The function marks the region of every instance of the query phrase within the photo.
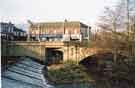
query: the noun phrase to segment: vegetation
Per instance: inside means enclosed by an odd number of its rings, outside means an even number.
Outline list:
[[[103,16],[101,16],[97,24],[100,29],[100,33],[97,33],[93,36],[97,37],[95,38],[96,43],[95,43],[97,47],[108,48],[113,52],[114,56],[114,62],[117,58],[117,54],[120,53],[121,53],[128,56],[128,57],[132,57],[135,56],[135,44],[134,46],[135,40],[135,5],[132,4],[135,3],[135,1],[133,0],[119,0],[122,1],[115,6],[117,7],[106,7],[104,12]]]
[[[72,63],[67,62],[69,63],[63,63],[65,64],[55,66],[55,69],[52,65],[52,69],[51,66],[49,70],[48,68],[48,75],[47,76],[50,81],[57,84],[62,83],[77,83],[80,82],[78,83],[84,82],[82,83],[89,82],[87,83],[92,82],[92,78],[90,78],[90,77],[86,72],[86,70],[83,66]]]
[[[112,7],[106,7],[103,15],[102,15],[97,23],[98,28],[99,26],[100,31],[93,34],[93,38],[91,43],[92,47],[96,47],[104,49],[104,50],[109,49],[110,50],[112,54],[111,56],[107,55],[106,54],[107,58],[111,58],[112,60],[111,64],[108,66],[111,67],[111,71],[110,69],[106,70],[105,74],[106,74],[104,78],[107,79],[103,81],[99,81],[99,84],[103,82],[106,82],[107,87],[103,87],[99,86],[99,88],[134,88],[135,86],[135,76],[132,74],[135,74],[135,69],[134,71],[135,65],[135,4],[135,0],[119,0],[118,4],[116,6]],[[95,60],[98,56],[102,61],[102,63],[101,65],[97,64],[100,68],[98,74],[103,73],[104,73],[104,69],[108,68],[107,67],[106,60],[104,60],[105,56],[99,56],[98,53],[96,57],[94,57]],[[125,59],[120,59],[122,58],[118,56],[120,55],[121,55],[127,58]],[[96,80],[99,80],[99,76],[98,79]],[[98,69],[97,66],[96,69]],[[106,76],[109,75],[109,77]]]
[[[80,62],[80,64],[84,65],[88,70],[88,71],[94,80],[95,80],[96,84],[96,88],[134,88],[135,86],[135,68],[134,70],[135,66],[135,60],[134,58],[130,58],[130,60],[128,57],[118,54],[120,55],[117,55],[118,58],[116,62],[113,61],[113,54],[111,53],[98,53],[100,54],[96,54],[88,57]]]

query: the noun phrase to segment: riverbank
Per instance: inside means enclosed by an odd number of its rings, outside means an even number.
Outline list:
[[[119,54],[117,55],[117,59],[115,62],[113,59],[113,53],[109,53],[110,52],[106,53],[100,53],[90,56],[86,58],[82,61],[79,63],[81,64],[87,68],[89,70],[86,72],[90,73],[90,76],[91,74],[94,80],[95,78],[96,84],[96,88],[135,88],[135,68],[134,70],[135,66],[135,57],[129,57]]]
[[[49,81],[50,83],[57,84],[70,84],[74,83],[72,84],[81,83],[86,83],[90,84],[88,83],[93,84],[94,82],[94,80],[86,73],[86,69],[81,65],[76,64],[72,63],[65,63],[57,65],[52,65],[48,67],[48,69],[46,77]]]

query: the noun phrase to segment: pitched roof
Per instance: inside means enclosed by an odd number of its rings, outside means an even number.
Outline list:
[[[68,21],[70,22],[66,21],[68,22],[44,22],[36,23],[31,27],[37,27],[37,26],[49,28],[60,28],[65,26],[66,27],[80,27],[81,25],[86,26],[88,26],[78,21]]]
[[[14,31],[25,32],[25,31],[21,29],[14,26]]]

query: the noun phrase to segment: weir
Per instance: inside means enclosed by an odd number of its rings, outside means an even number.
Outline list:
[[[33,59],[27,58],[22,58],[24,59],[17,58],[21,60],[20,61],[16,63],[9,67],[8,68],[6,71],[2,72],[2,88],[54,88],[51,85],[47,84],[47,82],[45,78],[44,79],[42,72],[42,68],[45,66],[37,62],[32,60]]]

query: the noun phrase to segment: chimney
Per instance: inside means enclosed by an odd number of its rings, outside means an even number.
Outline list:
[[[68,22],[66,18],[64,21],[64,22]]]
[[[66,25],[67,19],[65,19],[64,22],[64,33],[65,35],[66,28],[65,23]]]

